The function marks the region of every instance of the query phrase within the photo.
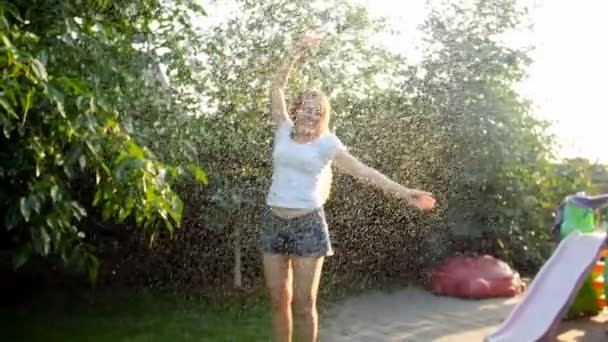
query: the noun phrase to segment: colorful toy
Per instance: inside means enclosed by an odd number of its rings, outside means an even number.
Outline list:
[[[566,197],[560,206],[556,216],[556,221],[554,227],[554,235],[558,235],[560,240],[564,238],[574,230],[584,233],[593,233],[597,228],[595,210],[608,204],[608,195],[597,196],[593,197],[586,196],[585,193],[578,193],[575,195]],[[604,249],[591,273],[583,283],[574,301],[566,315],[566,319],[573,319],[598,315],[606,306],[606,285],[604,280],[607,275],[603,260],[605,256],[606,250]]]
[[[557,213],[553,233],[559,243],[549,259],[545,262],[525,291],[521,299],[495,331],[484,338],[486,342],[543,341],[552,341],[556,339],[560,322],[565,317],[573,318],[594,315],[600,312],[605,305],[606,284],[604,280],[608,275],[602,259],[606,257],[607,231],[597,230],[595,210],[608,205],[608,195],[589,197],[582,192],[564,199]]]
[[[488,255],[465,255],[459,254],[452,257],[439,267],[432,272],[431,277],[432,292],[436,295],[447,296],[470,299],[478,299],[498,297],[513,297],[520,294],[524,290],[524,285],[518,273],[512,269],[505,262]]]

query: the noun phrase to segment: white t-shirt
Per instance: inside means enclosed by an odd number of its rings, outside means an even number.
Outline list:
[[[278,129],[275,136],[273,155],[273,170],[272,181],[267,198],[267,204],[271,206],[299,209],[314,209],[323,206],[329,196],[332,178],[331,161],[338,150],[346,148],[332,132],[326,132],[316,139],[307,143],[297,143],[290,136],[293,126],[290,120],[286,120]]]

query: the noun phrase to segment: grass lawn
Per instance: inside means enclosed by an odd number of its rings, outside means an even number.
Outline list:
[[[73,294],[59,293],[45,294],[27,304],[14,307],[0,307],[0,341],[15,342],[57,341],[66,342],[126,342],[233,341],[269,341],[269,312],[264,298],[259,295],[245,296],[227,296],[219,300],[190,296],[191,298],[179,294],[159,291],[105,290],[95,292]]]
[[[14,298],[28,297],[27,302],[17,305],[0,305],[0,342],[156,342],[200,341],[205,342],[270,342],[270,313],[264,289],[249,293],[237,292],[195,293],[164,290],[118,289],[82,290],[74,291],[26,290],[24,291],[38,293],[34,296],[14,295],[24,289],[17,287],[0,294],[4,297],[12,294]],[[321,314],[337,300],[361,293],[371,288],[372,281],[361,277],[338,280],[325,276],[319,295],[319,309]]]

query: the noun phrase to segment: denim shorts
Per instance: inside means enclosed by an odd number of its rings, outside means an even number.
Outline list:
[[[323,207],[319,208],[303,215],[291,218],[282,218],[272,213],[271,208],[267,207],[264,211],[262,218],[262,223],[258,238],[258,248],[262,253],[277,254],[302,257],[327,256],[333,255],[333,250],[331,244],[328,228]]]

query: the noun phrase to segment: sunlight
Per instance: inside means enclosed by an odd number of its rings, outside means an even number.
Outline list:
[[[566,1],[520,0],[520,3],[529,6],[532,31],[514,32],[507,37],[508,43],[520,46],[535,46],[530,55],[534,61],[529,70],[529,78],[519,86],[520,93],[534,101],[535,112],[538,116],[551,121],[561,147],[560,156],[565,157],[584,157],[595,161],[608,162],[608,152],[603,147],[604,124],[608,123],[603,103],[603,88],[600,81],[608,78],[608,52],[600,42],[604,40],[603,34],[608,31],[608,23],[601,17],[608,12],[608,2],[600,0]],[[398,32],[385,32],[373,38],[374,42],[381,44],[396,52],[403,53],[411,65],[421,61],[422,57],[420,50],[422,35],[418,28],[424,21],[433,2],[428,0],[411,0],[406,2],[397,0],[372,1],[368,0],[351,0],[356,4],[364,5],[375,17],[385,17]],[[232,1],[214,2],[212,14],[202,26],[219,22],[237,8]]]
[[[531,55],[534,61],[529,70],[529,79],[521,85],[520,90],[523,95],[534,101],[537,115],[554,122],[553,130],[558,136],[562,149],[560,154],[564,157],[581,157],[608,162],[608,152],[603,147],[604,124],[606,124],[603,88],[600,82],[608,77],[608,52],[600,42],[605,40],[604,33],[608,31],[608,23],[603,20],[603,16],[608,10],[608,3],[602,0],[562,1],[525,0],[520,2],[530,7],[531,22],[535,25],[532,31],[516,32],[509,36],[509,43],[521,46],[536,46]],[[393,49],[407,55],[410,62],[415,63],[421,59],[419,48],[421,36],[417,28],[425,19],[430,1],[426,0],[407,1],[389,0],[382,1],[360,0],[355,2],[366,5],[373,14],[389,18],[389,22],[397,27],[401,31],[399,35],[383,35],[377,39]]]
[[[596,0],[576,1],[544,1],[534,12],[535,29],[533,35],[537,50],[531,55],[535,61],[530,70],[530,79],[522,88],[524,93],[532,97],[539,108],[538,113],[543,117],[555,121],[555,131],[564,145],[563,155],[568,157],[581,156],[608,162],[608,152],[603,147],[604,128],[606,123],[603,87],[600,82],[608,77],[608,68],[606,64],[608,53],[600,42],[605,40],[604,33],[608,31],[608,25],[603,19],[603,15],[608,9],[608,2]]]

